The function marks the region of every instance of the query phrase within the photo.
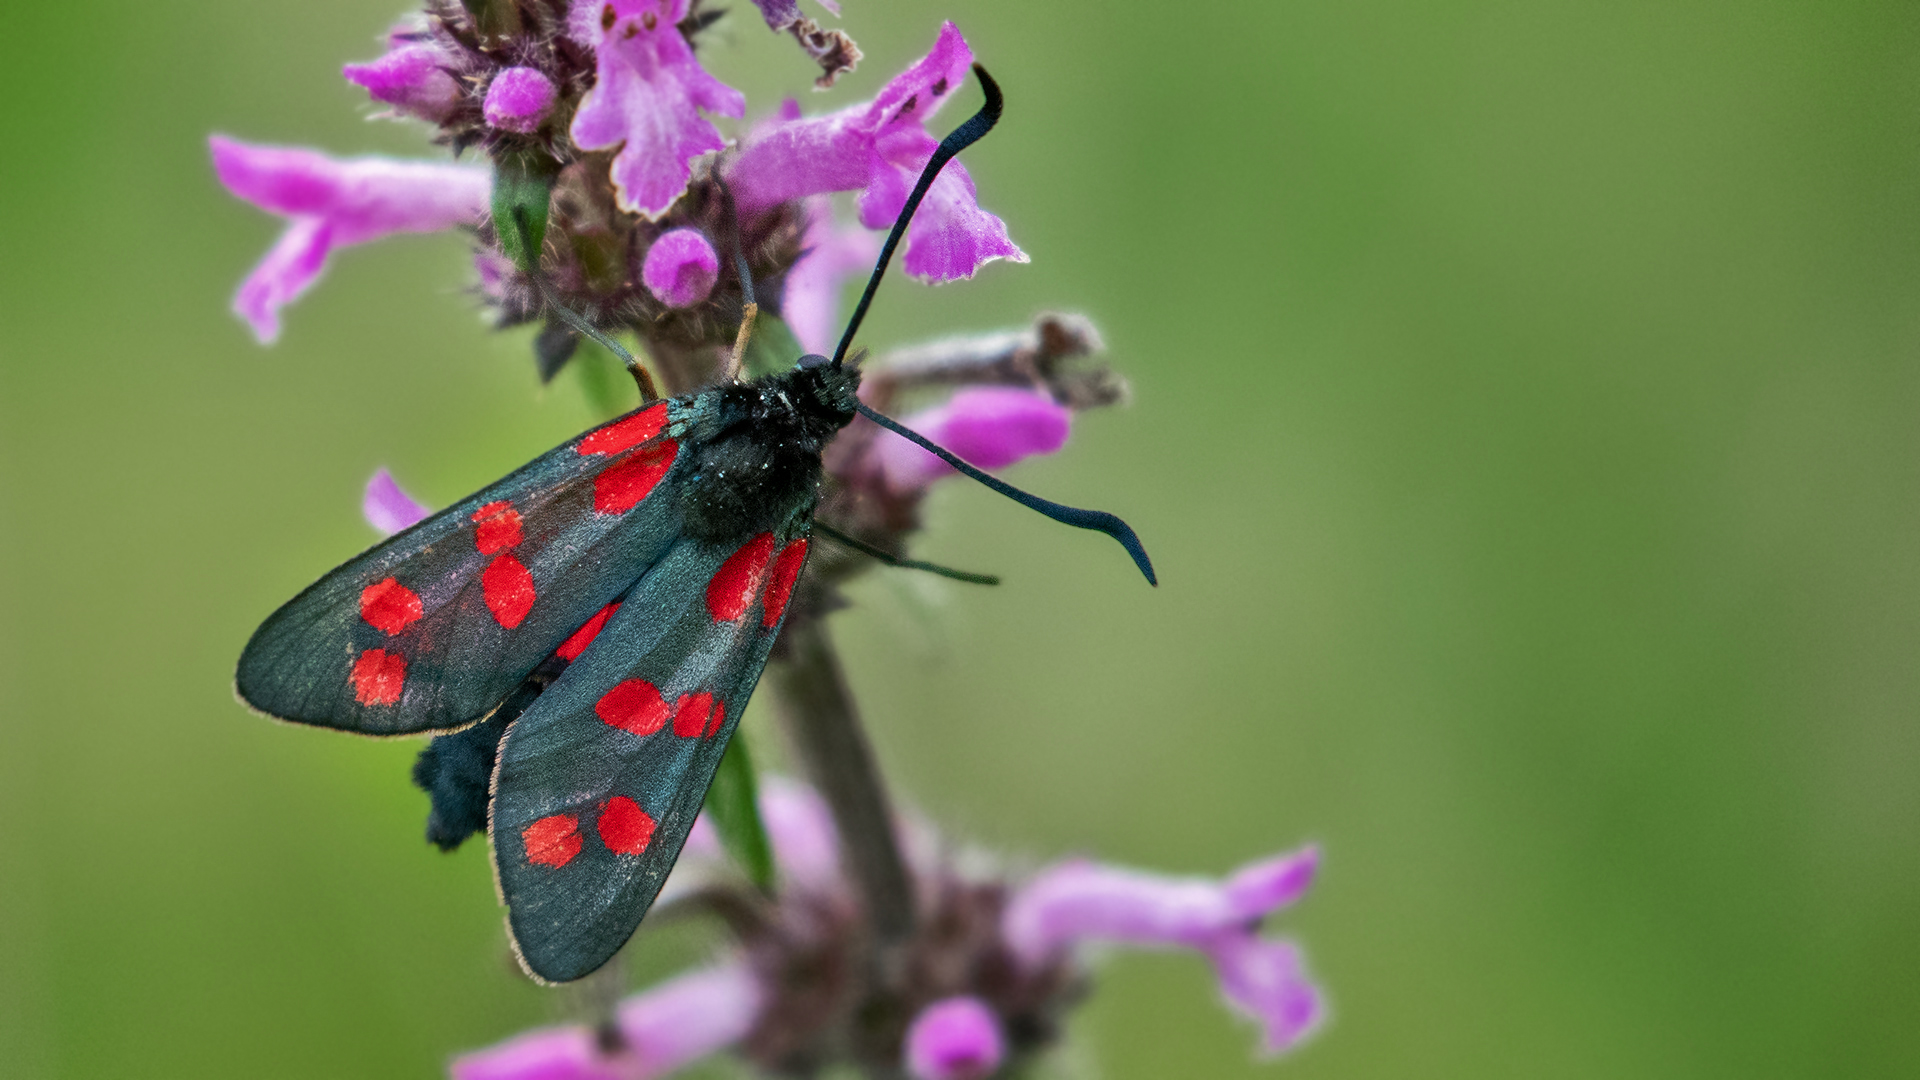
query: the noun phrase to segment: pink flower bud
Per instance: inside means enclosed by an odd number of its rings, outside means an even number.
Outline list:
[[[679,228],[667,232],[658,237],[648,251],[642,269],[642,279],[649,291],[661,302],[675,308],[686,308],[699,304],[708,297],[718,277],[719,261],[713,247],[699,231],[689,228]]]
[[[342,73],[348,80],[365,88],[374,99],[393,105],[400,111],[434,122],[444,119],[459,99],[459,85],[443,68],[444,56],[432,45],[403,43],[397,40],[385,55],[368,63],[343,65]]]
[[[956,996],[939,1001],[922,1010],[910,1026],[905,1039],[906,1068],[914,1080],[978,1080],[995,1072],[1004,1060],[1005,1045],[996,1017],[984,1003],[971,996]]]
[[[496,75],[489,86],[483,103],[483,115],[489,125],[502,130],[525,134],[534,132],[551,112],[557,95],[556,87],[548,77],[536,69],[525,67],[510,67]]]

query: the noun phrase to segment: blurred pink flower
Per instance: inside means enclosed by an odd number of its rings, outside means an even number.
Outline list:
[[[1031,456],[1055,452],[1063,446],[1069,436],[1072,412],[1045,393],[1013,387],[985,386],[962,389],[942,404],[904,418],[902,422],[976,467],[989,470],[1005,467]],[[907,494],[955,472],[947,463],[896,434],[884,433],[875,440],[869,451],[887,487],[898,494]]]
[[[759,1011],[761,991],[746,963],[737,961],[684,974],[625,1000],[617,1009],[617,1023],[626,1048],[611,1055],[600,1050],[592,1033],[583,1025],[536,1029],[494,1046],[457,1057],[448,1068],[451,1080],[652,1080],[732,1045],[746,1035]]]
[[[1184,946],[1202,952],[1213,962],[1227,1001],[1262,1025],[1264,1052],[1281,1053],[1309,1034],[1324,1015],[1318,991],[1306,977],[1295,945],[1258,937],[1260,922],[1272,912],[1295,902],[1311,884],[1318,859],[1317,849],[1312,848],[1254,863],[1220,881],[1173,878],[1084,861],[1062,863],[1041,873],[1015,894],[1001,918],[1007,944],[1027,963],[1039,963],[1082,942],[1107,941],[1142,947]]]
[[[216,173],[231,193],[290,220],[287,230],[243,282],[232,307],[248,323],[261,343],[272,343],[280,333],[279,310],[309,288],[322,272],[330,251],[400,232],[431,232],[480,221],[489,206],[490,174],[484,167],[401,161],[376,157],[338,159],[307,149],[253,145],[217,135],[209,138]]]
[[[915,1080],[980,1080],[996,1071],[1005,1059],[1005,1045],[998,1021],[991,1009],[978,998],[963,995],[940,1000],[923,1009],[908,1028],[905,1040],[906,1069]]]
[[[869,270],[878,255],[880,242],[872,233],[860,228],[838,226],[833,218],[830,201],[823,195],[808,199],[808,224],[803,243],[803,253],[787,274],[781,305],[781,316],[803,348],[811,353],[828,354],[835,346],[839,330],[839,293],[845,277]]]
[[[366,485],[362,506],[363,515],[371,526],[384,534],[391,535],[407,528],[428,516],[431,510],[411,497],[398,486],[388,469],[381,467],[375,472]]]

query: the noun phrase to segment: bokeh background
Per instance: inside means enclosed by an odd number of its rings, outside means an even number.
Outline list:
[[[998,591],[873,575],[834,624],[895,790],[966,837],[1037,860],[1070,852],[1207,874],[1310,839],[1325,846],[1324,877],[1280,928],[1304,941],[1336,1021],[1297,1055],[1262,1066],[1194,956],[1117,954],[1075,1027],[1081,1074],[1109,1077],[1887,1077],[1920,1075],[1920,302],[1920,8],[1904,3],[1241,1],[1190,7],[1003,0],[846,0],[867,64],[814,109],[862,99],[954,17],[1008,90],[1008,120],[967,162],[1034,262],[936,290],[890,282],[866,339],[880,347],[1066,307],[1094,315],[1138,394],[1132,408],[1085,417],[1067,453],[1016,471],[1035,490],[1126,514],[1152,546],[1165,584],[1147,590],[1108,541],[1054,527],[970,485],[941,489],[920,554],[1006,575]],[[426,802],[404,779],[415,744],[366,742],[259,721],[231,701],[230,668],[252,626],[316,575],[374,539],[357,514],[359,488],[377,464],[442,505],[582,428],[592,415],[576,380],[538,389],[524,333],[489,334],[476,314],[462,239],[411,236],[345,252],[265,350],[225,310],[231,291],[280,226],[216,188],[203,143],[208,131],[350,152],[426,153],[417,127],[375,121],[338,64],[372,56],[400,1],[9,6],[0,125],[0,440],[0,1071],[11,1077],[431,1077],[451,1055],[565,1012],[511,969],[480,844],[444,858],[418,838]],[[761,110],[806,85],[805,63],[740,2],[706,63]],[[703,942],[655,932],[636,951],[636,986],[698,958]]]

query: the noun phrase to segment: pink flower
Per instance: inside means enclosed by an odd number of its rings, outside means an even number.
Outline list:
[[[648,290],[661,302],[673,308],[688,308],[704,302],[718,278],[719,260],[711,244],[701,232],[692,228],[677,228],[660,235],[647,251],[642,268],[642,280]]]
[[[879,241],[872,233],[856,228],[840,228],[834,222],[829,201],[825,196],[808,199],[808,225],[803,244],[803,253],[787,273],[781,304],[781,316],[803,348],[812,353],[825,354],[832,350],[839,334],[838,317],[840,287],[847,276],[869,270],[878,255]]]
[[[611,1055],[599,1051],[591,1032],[580,1026],[535,1029],[498,1045],[455,1058],[448,1069],[451,1080],[651,1080],[732,1045],[748,1033],[760,1008],[762,992],[747,964],[740,961],[684,974],[625,1000],[617,1009],[617,1022],[627,1048]]]
[[[445,118],[459,100],[460,90],[458,83],[444,68],[447,59],[437,46],[416,40],[412,34],[400,29],[390,36],[388,52],[368,63],[343,65],[342,73],[348,80],[365,88],[374,99],[393,105],[398,111],[437,123]]]
[[[218,177],[231,193],[290,220],[286,232],[244,281],[232,305],[262,343],[272,343],[280,333],[279,310],[309,288],[321,273],[330,250],[401,232],[432,232],[480,220],[489,206],[490,177],[486,168],[377,158],[337,159],[306,149],[252,145],[216,135],[208,139]]]
[[[535,132],[551,111],[558,94],[554,83],[539,70],[527,67],[510,67],[499,72],[490,83],[483,104],[483,117],[491,127],[522,134]]]
[[[914,1020],[906,1033],[905,1054],[907,1072],[917,1080],[980,1080],[998,1069],[1005,1057],[1005,1045],[997,1019],[985,1003],[971,996],[957,996],[938,1001],[924,1009]]]
[[[976,467],[992,470],[1005,467],[1028,457],[1058,451],[1068,439],[1072,412],[1044,393],[1012,387],[985,386],[962,389],[940,405],[904,418],[902,422]],[[869,452],[887,486],[897,494],[909,494],[954,471],[937,457],[901,437],[888,433],[875,440]]]
[[[1305,975],[1297,948],[1286,942],[1259,938],[1259,923],[1272,912],[1295,902],[1311,883],[1319,853],[1312,847],[1250,865],[1221,881],[1177,879],[1082,861],[1059,864],[1033,879],[1013,897],[1002,916],[1002,932],[1015,954],[1031,965],[1040,963],[1081,942],[1103,940],[1144,947],[1183,946],[1201,951],[1214,963],[1227,1002],[1262,1025],[1264,1052],[1283,1052],[1311,1032],[1324,1015],[1319,993]]]
[[[570,35],[597,51],[597,83],[580,105],[570,130],[575,143],[587,151],[622,146],[610,171],[620,207],[655,220],[663,215],[688,187],[694,157],[725,148],[726,141],[698,110],[736,118],[744,115],[744,96],[705,73],[676,24],[686,15],[688,0],[574,0],[570,13]]]
[[[923,126],[955,90],[965,85],[973,57],[958,29],[945,22],[931,52],[887,85],[873,102],[821,117],[777,123],[745,149],[730,172],[744,211],[758,210],[792,199],[825,192],[862,189],[859,205],[862,224],[874,229],[890,228],[939,141]],[[969,172],[956,160],[942,170],[909,228],[903,265],[910,275],[936,282],[971,277],[984,263],[1001,258],[1024,263],[1029,258],[1009,240],[1003,221],[980,208]]]
[[[384,534],[391,535],[407,528],[428,516],[431,510],[411,497],[398,486],[388,469],[381,467],[373,475],[366,486],[362,506],[363,515],[371,526]]]

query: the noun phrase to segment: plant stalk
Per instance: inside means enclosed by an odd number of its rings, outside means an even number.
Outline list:
[[[821,618],[791,621],[785,630],[787,659],[774,670],[780,706],[794,748],[810,778],[825,799],[835,821],[847,867],[862,893],[881,951],[908,940],[915,927],[913,886],[894,833],[889,801],[838,659]]]

